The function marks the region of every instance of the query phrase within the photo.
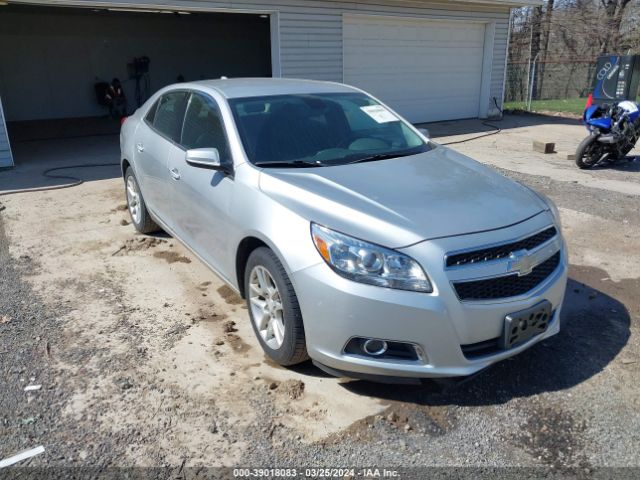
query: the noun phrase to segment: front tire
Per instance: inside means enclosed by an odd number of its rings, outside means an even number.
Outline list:
[[[153,220],[149,214],[135,175],[131,167],[128,167],[125,173],[125,189],[128,208],[132,222],[137,231],[144,234],[149,234],[161,230]]]
[[[603,150],[601,146],[597,141],[597,135],[590,135],[584,139],[579,145],[576,151],[575,162],[580,169],[586,169],[591,168],[597,164],[603,155]]]
[[[253,329],[266,355],[281,366],[288,366],[303,362],[308,359],[306,348],[306,342],[302,316],[296,295],[290,280],[283,266],[272,250],[266,247],[260,247],[252,252],[247,262],[244,281],[246,299]]]

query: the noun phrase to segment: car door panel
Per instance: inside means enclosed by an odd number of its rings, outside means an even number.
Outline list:
[[[177,235],[207,263],[223,276],[227,277],[231,274],[226,267],[224,260],[229,251],[229,244],[226,226],[229,222],[230,203],[232,196],[233,181],[222,172],[191,166],[185,162],[185,151],[174,146],[169,157],[169,164],[170,168],[178,178],[173,177],[172,194],[172,213],[176,220],[174,227]]]
[[[218,148],[222,161],[231,161],[223,125],[214,100],[195,93],[189,102],[183,128],[181,146],[173,146],[169,155],[168,168],[172,177],[172,212],[176,219],[175,226],[177,235],[207,263],[224,277],[229,278],[232,274],[228,266],[227,257],[232,254],[228,233],[231,226],[230,209],[233,196],[234,181],[231,177],[220,171],[191,165],[186,162],[186,148]]]
[[[148,208],[156,215],[164,219],[166,210],[169,202],[167,189],[169,182],[169,176],[167,165],[170,148],[173,144],[165,139],[143,122],[138,130],[134,147],[134,153],[136,157],[135,163],[141,190]]]
[[[179,141],[187,102],[190,94],[186,91],[180,90],[168,92],[160,97],[154,110],[150,110],[140,127],[134,147],[136,154],[140,156],[137,163],[142,166],[142,174],[143,192],[148,207],[158,219],[170,228],[175,227],[175,220],[172,210],[172,202],[171,189],[172,179],[168,161],[171,152]]]

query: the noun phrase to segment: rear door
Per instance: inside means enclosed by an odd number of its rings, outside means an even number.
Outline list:
[[[140,179],[142,192],[148,207],[159,219],[171,227],[174,221],[171,214],[171,199],[169,191],[171,184],[170,174],[168,170],[168,158],[173,147],[179,143],[182,125],[189,94],[185,90],[165,93],[150,110],[136,133],[135,153],[136,157],[136,169]]]
[[[176,219],[174,226],[177,235],[223,277],[229,278],[230,274],[228,258],[230,254],[229,231],[232,226],[230,212],[234,183],[233,178],[220,171],[189,165],[185,159],[187,150],[199,148],[217,148],[222,162],[232,162],[230,151],[222,118],[215,100],[203,93],[193,92],[186,111],[180,144],[173,146],[169,156],[168,165],[172,181],[172,214]]]

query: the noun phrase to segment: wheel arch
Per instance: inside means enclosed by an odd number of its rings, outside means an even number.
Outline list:
[[[124,179],[127,170],[130,166],[131,168],[131,163],[125,158],[121,160],[121,170],[122,176]]]
[[[269,248],[276,256],[284,268],[291,281],[293,282],[290,269],[278,248],[270,241],[261,235],[254,232],[247,235],[240,241],[236,250],[235,267],[238,290],[242,298],[245,298],[244,279],[247,261],[252,252],[258,248],[263,247]]]

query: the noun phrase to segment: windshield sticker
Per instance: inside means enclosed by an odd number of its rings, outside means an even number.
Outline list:
[[[399,120],[396,116],[381,105],[372,105],[368,106],[364,106],[359,108],[368,115],[374,120],[378,123],[385,123]]]

